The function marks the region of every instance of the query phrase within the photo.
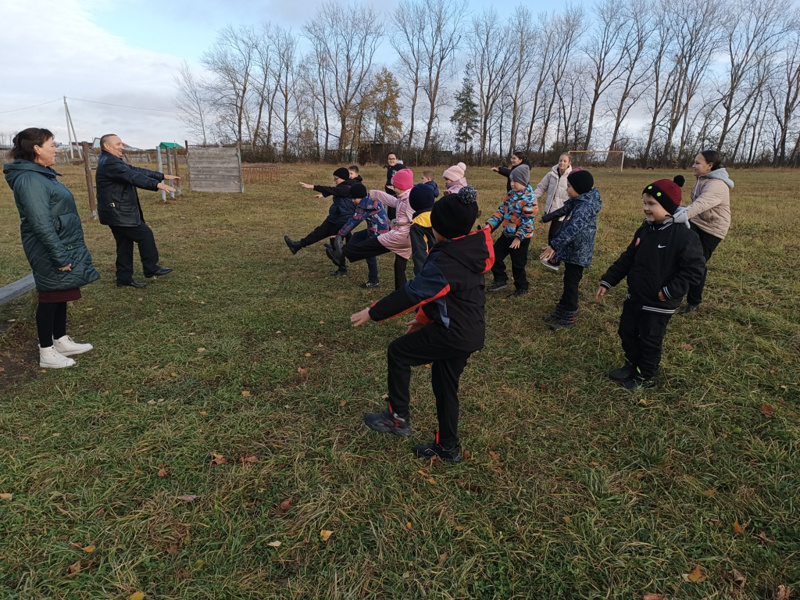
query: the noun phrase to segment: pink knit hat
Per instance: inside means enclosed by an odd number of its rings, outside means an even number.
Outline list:
[[[465,176],[466,165],[462,162],[459,162],[458,164],[450,167],[443,172],[443,177],[449,180],[454,181],[462,180]]]
[[[392,185],[399,190],[403,191],[411,189],[414,185],[414,173],[409,169],[402,169],[395,173],[392,179]]]

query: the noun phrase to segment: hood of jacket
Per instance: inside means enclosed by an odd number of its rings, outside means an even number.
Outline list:
[[[439,251],[461,264],[472,273],[478,274],[487,272],[491,267],[494,261],[494,252],[489,228],[472,232],[462,237],[437,243],[432,251]]]
[[[51,168],[42,166],[36,163],[22,159],[17,159],[13,162],[4,164],[3,170],[7,183],[12,190],[17,179],[22,174],[28,172],[36,172],[53,179],[60,174]]]
[[[730,178],[725,168],[719,168],[697,178],[700,179],[704,178],[711,179],[717,179],[723,181],[730,189],[734,189],[734,182]]]
[[[594,211],[596,215],[602,209],[602,203],[600,194],[596,187],[591,189],[591,190],[575,198],[575,203],[587,203]]]

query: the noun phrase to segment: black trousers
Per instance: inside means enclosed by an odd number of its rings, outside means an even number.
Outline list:
[[[645,378],[650,379],[656,376],[662,355],[662,344],[671,315],[642,310],[641,305],[626,299],[623,306],[618,332],[626,359],[632,365],[639,368],[641,375]]]
[[[705,232],[700,229],[691,223],[691,229],[697,233],[700,239],[706,263],[701,280],[695,285],[689,288],[687,295],[687,303],[691,305],[698,305],[702,302],[702,298],[707,274],[707,263],[711,256],[722,239]]]
[[[118,283],[129,283],[133,278],[133,246],[135,242],[138,246],[139,252],[145,276],[158,270],[158,262],[159,256],[153,233],[147,224],[143,222],[135,227],[109,226],[116,241],[117,254],[116,261],[116,279]]]
[[[387,352],[388,372],[387,380],[389,397],[389,408],[403,418],[409,417],[411,367],[431,363],[431,379],[433,391],[435,397],[439,430],[439,443],[448,447],[458,444],[458,430],[459,408],[458,390],[460,377],[471,353],[460,350],[449,340],[449,333],[442,325],[430,324],[413,333],[399,337],[390,344]]]
[[[550,226],[548,230],[548,244],[556,237],[557,237],[561,230],[563,226],[563,221],[558,220],[556,219],[550,223]],[[557,264],[561,263],[553,261]]]
[[[66,301],[59,303],[39,303],[37,308],[36,317],[37,329],[40,348],[46,348],[52,346],[54,339],[58,339],[66,335],[67,307]]]
[[[343,249],[343,254],[349,261],[354,262],[387,253],[392,252],[382,245],[379,241],[377,237],[370,237],[359,242],[352,241],[345,245]],[[406,272],[408,260],[396,254],[395,253],[394,270],[394,280],[395,290],[399,289],[407,283]]]
[[[323,222],[306,236],[300,240],[300,242],[304,248],[324,239],[337,235],[344,223],[339,224],[335,223],[328,218],[326,218]]]
[[[564,263],[564,283],[563,294],[558,304],[564,311],[578,311],[578,295],[579,285],[583,275],[584,268],[579,265],[571,263]]]
[[[529,286],[526,273],[526,266],[528,258],[528,251],[530,243],[530,238],[526,238],[521,241],[519,248],[511,250],[510,245],[516,238],[510,238],[501,234],[494,244],[495,261],[492,267],[492,273],[495,281],[503,282],[507,280],[506,267],[504,261],[507,256],[511,257],[512,272],[515,288],[519,290],[528,290]]]

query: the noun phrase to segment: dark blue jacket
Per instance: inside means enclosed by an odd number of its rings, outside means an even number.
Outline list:
[[[346,182],[333,186],[323,186],[315,185],[313,189],[325,197],[332,196],[332,203],[329,209],[328,219],[333,223],[342,227],[355,214],[355,206],[350,195],[350,184]]]
[[[163,173],[129,165],[119,158],[103,150],[98,160],[96,175],[97,203],[98,215],[100,223],[111,226],[126,227],[134,227],[140,225],[144,220],[138,196],[137,188],[153,191],[158,191],[158,185],[164,178]]]
[[[81,222],[72,193],[56,178],[59,174],[52,169],[26,160],[19,159],[5,165],[3,170],[8,184],[13,191],[20,218],[20,230],[24,251],[32,269],[37,290],[50,291],[78,288],[100,278],[92,263],[91,256],[85,244]],[[59,271],[58,268],[72,264],[71,271]]]
[[[601,197],[597,189],[593,189],[575,198],[569,199],[562,208],[547,215],[549,217],[554,214],[559,213],[567,216],[557,237],[550,241],[550,246],[556,251],[555,256],[556,260],[588,268],[592,261],[597,225],[597,215],[602,207]]]
[[[432,188],[434,193],[434,198],[438,198],[438,197],[440,193],[437,183],[434,181],[429,181],[424,184]]]
[[[484,309],[485,301],[484,274],[490,270],[494,262],[494,253],[491,233],[488,228],[461,237],[437,243],[432,249],[420,273],[403,287],[383,298],[370,308],[369,314],[374,321],[381,321],[417,308],[416,319],[431,326],[445,327],[453,346],[469,353],[482,348],[485,340],[485,322]]]

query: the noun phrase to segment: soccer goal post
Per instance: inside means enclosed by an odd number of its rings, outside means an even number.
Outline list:
[[[624,167],[625,150],[569,150],[569,153],[572,158],[572,166],[584,168],[593,167],[605,167],[610,169],[622,171]]]

